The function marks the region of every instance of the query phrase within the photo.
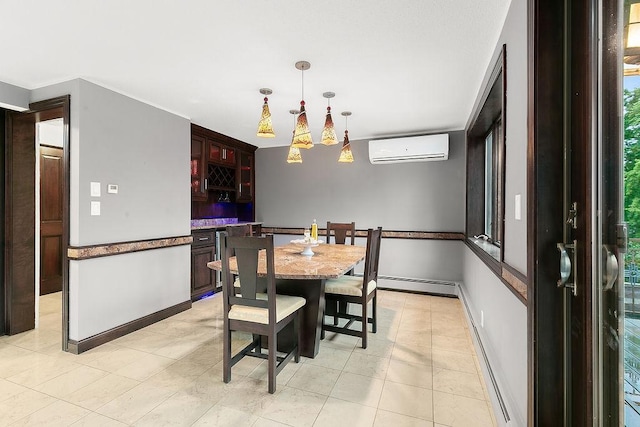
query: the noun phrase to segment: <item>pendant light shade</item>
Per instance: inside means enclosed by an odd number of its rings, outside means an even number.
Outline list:
[[[629,18],[627,34],[625,48],[636,48],[640,47],[640,3],[631,3],[629,9]]]
[[[263,88],[259,90],[261,94],[265,95],[261,118],[258,125],[257,136],[260,137],[266,137],[271,138],[275,137],[272,125],[271,115],[268,104],[268,99],[266,95],[270,95],[273,91],[267,88]]]
[[[346,111],[341,113],[345,118],[345,132],[343,144],[338,162],[349,163],[353,162],[354,158],[351,150],[350,143],[348,136],[348,131],[346,128],[347,119],[351,114],[351,112]]]
[[[300,111],[295,128],[292,146],[298,148],[303,148],[307,149],[313,147],[313,143],[310,131],[309,130],[308,122],[306,114],[304,96],[304,70],[310,69],[310,63],[306,61],[300,61],[295,64],[296,68],[302,71],[302,99],[300,103]]]
[[[292,142],[289,148],[287,159],[287,163],[302,163],[302,157],[299,148],[293,146],[293,140],[295,136],[295,130],[294,128]],[[295,114],[298,114],[299,110],[289,110],[290,114],[294,115],[294,126],[296,122],[295,118]]]
[[[331,114],[330,99],[336,95],[332,92],[326,92],[322,94],[328,101],[327,111],[323,130],[321,139],[321,143],[325,145],[333,145],[338,144],[337,136]]]
[[[292,146],[290,146],[289,151],[287,158],[287,163],[302,163],[302,158],[300,150],[296,147]]]

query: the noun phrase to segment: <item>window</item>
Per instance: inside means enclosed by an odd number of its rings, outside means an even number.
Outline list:
[[[484,187],[484,200],[485,204],[484,215],[484,234],[489,238],[494,238],[493,227],[494,222],[493,211],[494,178],[494,169],[493,165],[494,161],[493,150],[493,130],[491,130],[485,138],[485,151],[484,172],[485,178]]]
[[[504,173],[505,129],[503,125],[505,113],[505,67],[506,49],[504,45],[503,50],[492,72],[480,102],[467,131],[467,212],[466,235],[469,242],[482,253],[490,256],[494,260],[488,262],[502,261],[503,221]]]

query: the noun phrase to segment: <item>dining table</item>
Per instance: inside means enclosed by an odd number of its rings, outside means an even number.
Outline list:
[[[312,247],[313,256],[303,255],[302,252],[308,250],[308,245],[292,243],[274,248],[274,264],[277,293],[305,297],[306,303],[302,309],[300,322],[301,334],[300,351],[303,356],[313,358],[318,354],[325,304],[325,283],[327,279],[338,278],[354,268],[357,264],[364,260],[366,248],[361,246],[349,245],[327,244],[322,243]],[[260,251],[258,265],[258,276],[266,276],[266,262],[265,251]],[[214,270],[222,271],[222,260],[217,260],[207,263],[208,267]],[[287,346],[286,342],[290,342],[295,339],[292,333],[288,337],[278,338],[278,346]],[[235,257],[230,257],[229,262],[230,271],[234,274],[238,273],[237,265]]]

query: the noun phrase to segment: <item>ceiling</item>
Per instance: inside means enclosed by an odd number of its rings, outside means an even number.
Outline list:
[[[299,60],[309,61],[312,67],[304,73],[304,97],[314,142],[319,141],[327,105],[323,92],[336,92],[331,102],[334,121],[340,140],[346,123],[340,113],[347,110],[353,113],[348,122],[350,140],[354,140],[464,129],[498,39],[511,0],[323,0],[252,0],[232,1],[210,0],[98,0],[30,1],[0,0],[0,58],[0,81],[32,89],[80,77],[187,118],[193,122],[260,147],[289,145],[294,121],[288,110],[300,107],[303,74],[293,66]],[[265,87],[274,90],[268,99],[277,137],[268,139],[255,136],[263,98],[258,89]]]

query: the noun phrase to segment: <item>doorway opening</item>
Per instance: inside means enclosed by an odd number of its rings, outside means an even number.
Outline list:
[[[40,330],[41,335],[62,338],[62,291],[64,258],[63,253],[63,214],[65,210],[63,206],[64,180],[64,119],[61,117],[36,121],[36,206],[35,210],[36,216],[36,291],[35,309],[36,317],[35,328]]]

